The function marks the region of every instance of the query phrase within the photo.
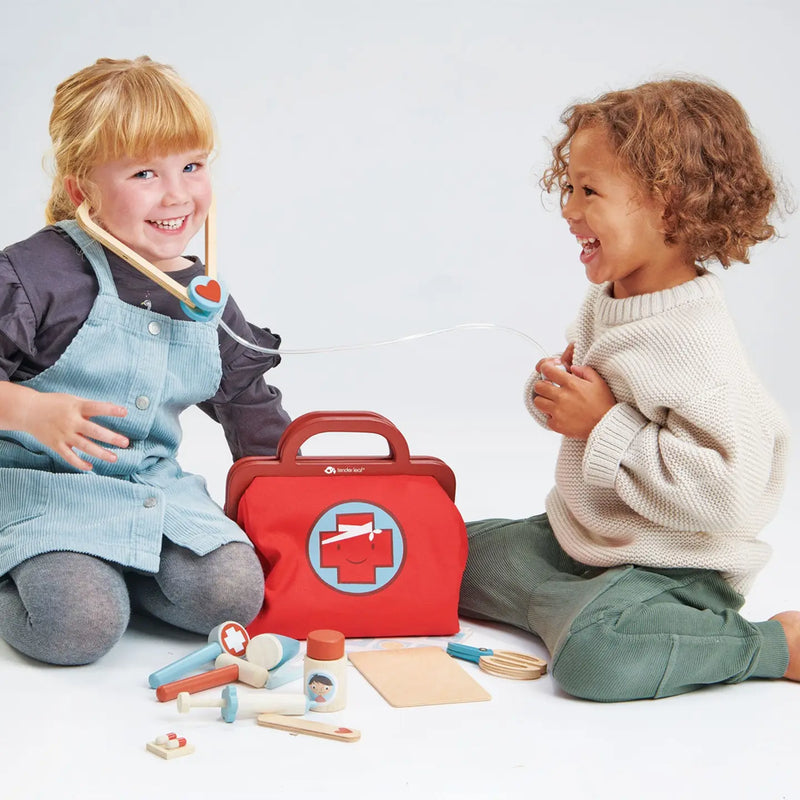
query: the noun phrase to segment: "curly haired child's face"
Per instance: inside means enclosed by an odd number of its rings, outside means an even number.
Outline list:
[[[98,222],[115,237],[163,271],[172,271],[186,266],[186,261],[182,256],[189,241],[203,226],[211,201],[211,186],[206,153],[187,152],[145,159],[121,158],[94,167],[88,176],[99,196]]]
[[[600,127],[588,127],[577,131],[570,143],[567,176],[569,185],[567,199],[561,213],[581,247],[580,260],[584,265],[587,278],[594,284],[613,282],[613,296],[619,298],[662,290],[693,279],[697,274],[695,265],[680,246],[668,246],[664,240],[661,205],[644,196],[635,179],[621,168],[604,130]]]

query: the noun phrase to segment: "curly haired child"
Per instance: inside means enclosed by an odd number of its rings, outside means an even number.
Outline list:
[[[203,225],[212,199],[208,162],[215,140],[211,111],[171,68],[142,56],[134,61],[102,59],[68,78],[57,87],[50,122],[56,173],[46,216],[49,226],[0,252],[0,577],[0,634],[12,647],[37,660],[63,665],[88,664],[105,654],[126,631],[132,605],[181,628],[204,634],[227,618],[249,624],[263,602],[263,571],[246,535],[209,497],[202,478],[183,472],[175,458],[181,436],[178,415],[193,403],[222,425],[233,456],[273,453],[288,420],[279,391],[263,382],[263,374],[278,361],[274,356],[259,356],[218,332],[219,313],[204,321],[188,320],[178,299],[85,234],[74,221],[76,207],[87,199],[95,222],[183,286],[205,271],[198,259],[183,257],[184,248]],[[229,328],[269,349],[278,346],[279,337],[248,324],[231,298],[220,314]]]
[[[742,681],[750,677],[800,679],[800,612],[786,611],[764,622],[749,622],[738,613],[757,572],[768,559],[770,548],[756,537],[775,513],[785,483],[788,441],[787,423],[749,365],[725,304],[719,278],[703,266],[709,261],[747,263],[750,247],[775,235],[768,218],[776,202],[775,188],[744,110],[731,95],[707,81],[675,79],[648,83],[569,107],[561,117],[567,131],[554,146],[542,188],[560,192],[563,217],[580,247],[580,260],[592,285],[568,335],[568,344],[559,358],[541,360],[526,386],[526,405],[539,424],[562,435],[554,486],[546,500],[546,513],[523,520],[488,520],[468,524],[469,556],[461,592],[461,614],[509,623],[541,637],[550,652],[554,678],[567,693],[587,699],[613,701],[670,696],[716,683]]]

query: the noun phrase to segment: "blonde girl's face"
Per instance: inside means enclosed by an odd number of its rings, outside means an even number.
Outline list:
[[[106,162],[93,168],[89,175],[99,201],[99,211],[94,212],[97,222],[108,232],[163,271],[168,272],[183,268],[188,263],[183,254],[190,240],[203,226],[210,206],[212,194],[207,153],[191,151],[143,159],[126,157]]]
[[[602,127],[587,127],[578,131],[571,140],[567,173],[568,191],[562,214],[581,249],[579,256],[589,280],[597,284],[612,282],[613,296],[619,298],[671,288],[694,278],[697,274],[694,263],[680,246],[667,245],[664,240],[661,204],[643,196],[634,178],[621,168]]]

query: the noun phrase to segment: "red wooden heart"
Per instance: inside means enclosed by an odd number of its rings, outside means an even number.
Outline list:
[[[344,727],[340,727],[335,730],[335,733],[342,734],[347,734],[352,733],[352,730]]]
[[[198,284],[195,288],[197,295],[215,303],[219,302],[221,298],[221,288],[219,283],[215,280],[211,280],[206,284]]]

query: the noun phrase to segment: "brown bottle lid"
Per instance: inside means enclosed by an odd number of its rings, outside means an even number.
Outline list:
[[[328,660],[335,660],[343,657],[345,653],[345,638],[342,633],[334,630],[320,629],[308,633],[307,640],[306,653],[310,658],[323,661]]]

